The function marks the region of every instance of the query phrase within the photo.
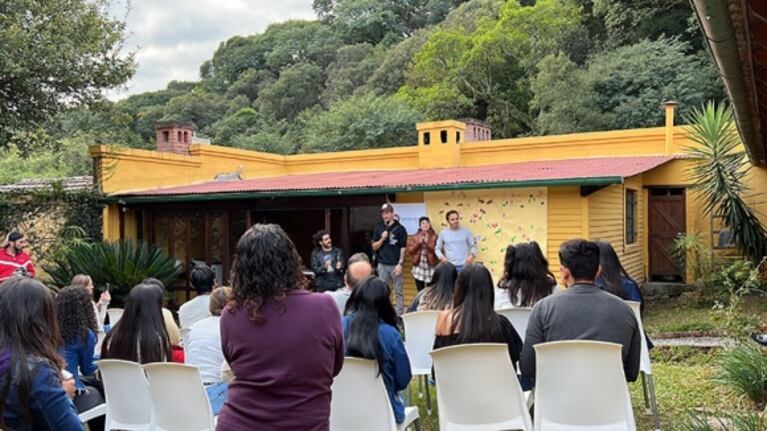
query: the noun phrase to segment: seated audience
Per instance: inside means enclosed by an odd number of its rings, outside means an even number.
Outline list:
[[[107,335],[102,345],[101,359],[119,359],[136,362],[143,364],[154,362],[165,362],[171,360],[171,347],[163,316],[162,309],[163,291],[155,284],[142,283],[132,288],[126,299],[123,315]]]
[[[310,292],[304,289],[306,282],[302,272],[301,259],[292,241],[279,226],[271,224],[255,224],[238,240],[232,270],[232,298],[220,317],[223,354],[235,376],[230,384],[227,399],[218,418],[217,430],[328,430],[333,377],[339,373],[343,364],[344,346],[340,315],[334,301],[328,295]]]
[[[507,246],[504,262],[504,273],[495,290],[495,309],[499,309],[515,307],[532,307],[540,300],[549,295],[556,289],[556,281],[553,275],[548,271],[548,263],[535,242]]]
[[[330,291],[323,292],[331,297],[335,300],[339,313],[343,315],[348,300],[354,287],[362,280],[372,275],[373,271],[372,267],[367,257],[364,253],[356,253],[349,258],[347,271],[344,275],[344,287]]]
[[[97,330],[96,317],[93,310],[90,292],[81,286],[69,286],[61,290],[56,298],[59,326],[63,343],[60,353],[66,362],[66,369],[72,374],[76,389],[76,394],[73,400],[79,414],[104,403],[104,398],[96,375],[97,367],[93,361],[96,339],[95,331]],[[92,419],[88,424],[91,431],[104,429],[104,416]]]
[[[642,295],[638,285],[628,274],[622,265],[615,251],[609,242],[605,241],[595,241],[600,250],[600,263],[601,271],[595,282],[596,286],[625,300],[635,301],[643,303]]]
[[[11,277],[0,284],[0,429],[59,431],[69,431],[84,430],[71,399],[76,390],[73,380],[64,378],[64,365],[57,351],[61,341],[57,319],[56,304],[48,288],[39,282],[25,277]]]
[[[521,371],[523,376],[534,378],[536,369],[534,345],[545,342],[568,340],[593,340],[617,343],[622,345],[622,355],[624,370],[627,381],[635,381],[639,372],[641,336],[638,329],[638,324],[632,310],[619,298],[597,288],[594,283],[599,271],[600,249],[594,242],[580,239],[575,239],[562,244],[559,251],[562,281],[568,288],[561,292],[543,299],[534,307],[530,318],[520,362]]]
[[[409,312],[434,310],[440,311],[452,308],[455,283],[458,274],[454,265],[448,262],[443,262],[438,264],[432,277],[431,284],[423,290],[417,293],[407,311]]]
[[[180,306],[178,313],[181,333],[185,336],[193,325],[197,322],[210,316],[209,308],[210,296],[211,292],[216,286],[215,275],[211,268],[205,265],[195,265],[190,274],[189,282],[196,292],[196,296]]]
[[[376,277],[369,277],[357,286],[359,293],[352,309],[342,319],[347,356],[377,360],[379,372],[382,376],[397,423],[404,422],[404,403],[398,392],[406,388],[412,376],[409,360],[401,337],[397,327],[397,316],[390,300],[390,290],[387,284]]]
[[[487,268],[480,264],[469,264],[459,273],[457,278],[453,303],[453,308],[444,311],[438,316],[434,349],[455,345],[474,343],[503,343],[507,344],[512,366],[518,361],[522,345],[522,340],[511,323],[507,318],[496,313],[494,309],[494,297],[492,276]]]
[[[183,355],[183,350],[179,347],[181,344],[181,339],[180,330],[174,319],[173,314],[169,309],[162,307],[162,312],[163,318],[171,345],[173,348],[173,362],[184,362]],[[153,285],[161,289],[164,295],[166,288],[164,283],[156,278],[148,277],[143,280],[141,284],[148,284]]]

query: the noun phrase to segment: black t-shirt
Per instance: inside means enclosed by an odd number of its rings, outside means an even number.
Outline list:
[[[372,238],[374,242],[379,241],[384,230],[389,232],[388,238],[376,252],[377,262],[386,265],[394,265],[399,264],[401,249],[406,247],[407,239],[407,231],[399,222],[395,221],[388,227],[385,223],[381,223],[374,228]]]

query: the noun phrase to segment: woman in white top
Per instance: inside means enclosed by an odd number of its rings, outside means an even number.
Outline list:
[[[91,296],[91,300],[96,318],[97,328],[97,334],[96,332],[97,341],[94,352],[97,356],[100,352],[101,344],[105,336],[104,323],[111,298],[111,296],[108,290],[104,290],[100,295],[98,302],[93,301],[93,297],[94,285],[92,279],[89,275],[81,274],[76,274],[69,285],[76,286],[81,286],[87,290]]]
[[[228,384],[223,382],[220,375],[224,359],[222,348],[220,330],[220,315],[227,302],[231,292],[229,287],[216,288],[210,295],[209,310],[211,315],[197,322],[192,326],[187,338],[187,343],[185,347],[185,363],[198,367],[209,398],[214,416],[218,414],[226,399]]]
[[[511,245],[507,247],[504,263],[504,273],[495,290],[495,309],[499,309],[515,307],[532,307],[540,300],[556,291],[557,282],[553,275],[548,269],[548,263],[536,242]]]

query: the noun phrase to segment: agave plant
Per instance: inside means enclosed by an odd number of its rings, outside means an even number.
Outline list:
[[[696,163],[690,173],[704,200],[704,209],[706,213],[722,219],[725,226],[732,231],[735,242],[742,253],[754,262],[759,262],[767,253],[767,233],[754,213],[743,200],[743,195],[749,191],[744,179],[748,174],[750,167],[745,154],[740,148],[740,140],[734,124],[731,108],[722,104],[708,103],[703,109],[693,109],[688,121],[691,125],[687,136],[698,145],[687,150],[695,158]]]
[[[762,352],[761,348],[750,342],[746,342],[722,353],[719,359],[719,372],[715,379],[719,383],[731,389],[734,393],[746,397],[754,403],[759,409],[763,409],[767,400],[767,356]]]
[[[92,244],[81,243],[74,246],[66,252],[52,258],[51,263],[43,267],[45,271],[50,277],[53,284],[59,287],[67,286],[76,274],[86,274],[91,276],[96,287],[111,287],[113,294],[118,301],[134,286],[147,277],[157,278],[167,285],[171,284],[181,273],[181,269],[173,258],[169,257],[160,249],[143,242],[135,244],[131,241],[107,242],[103,241]]]

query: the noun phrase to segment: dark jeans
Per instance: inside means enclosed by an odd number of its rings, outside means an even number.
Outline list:
[[[417,279],[414,279],[417,289],[418,293],[419,292],[425,288],[426,286],[425,282]]]
[[[91,386],[86,386],[86,389],[75,396],[73,403],[77,409],[78,413],[82,413],[104,403],[104,397],[97,389]],[[88,421],[88,428],[92,431],[100,431],[104,430],[105,424],[105,417],[103,415]]]

